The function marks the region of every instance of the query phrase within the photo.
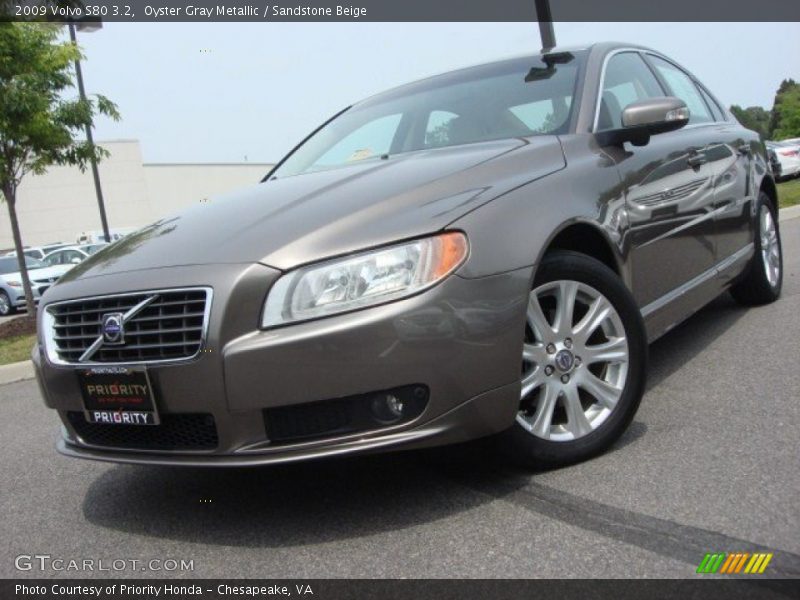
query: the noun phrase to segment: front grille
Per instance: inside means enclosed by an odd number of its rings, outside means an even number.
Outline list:
[[[31,280],[32,285],[37,291],[40,296],[56,282],[58,278],[50,278],[48,279]]]
[[[87,299],[49,305],[47,310],[51,317],[50,341],[54,351],[62,362],[77,363],[82,355],[102,336],[102,316],[109,313],[124,313],[146,300],[152,301],[124,323],[124,344],[113,345],[104,343],[84,362],[114,363],[151,362],[192,358],[199,353],[202,344],[210,292],[206,289],[189,289],[185,290],[167,290]]]
[[[212,450],[218,446],[218,437],[214,417],[209,414],[160,414],[161,424],[152,426],[120,425],[99,424],[87,422],[82,412],[67,412],[67,418],[77,434],[85,443],[97,446],[116,448],[150,450]]]

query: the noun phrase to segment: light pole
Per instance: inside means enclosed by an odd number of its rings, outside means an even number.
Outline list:
[[[106,243],[111,241],[100,180],[97,162],[93,152],[90,161],[100,216],[103,233]],[[81,67],[79,58],[76,58],[75,63],[76,76],[81,100],[87,102],[84,86]],[[87,32],[91,32],[96,31],[102,27],[100,21],[94,22],[78,22],[77,29]],[[70,21],[68,25],[70,34],[71,41],[77,45],[76,32],[76,24]],[[92,146],[94,145],[91,125],[87,124],[86,129],[86,136],[88,143]]]

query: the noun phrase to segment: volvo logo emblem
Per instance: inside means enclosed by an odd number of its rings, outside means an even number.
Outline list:
[[[102,337],[105,344],[113,345],[124,344],[124,326],[123,313],[109,313],[102,316]]]
[[[560,371],[565,372],[569,371],[573,366],[574,362],[574,358],[572,353],[568,350],[561,350],[556,354],[554,362]]]

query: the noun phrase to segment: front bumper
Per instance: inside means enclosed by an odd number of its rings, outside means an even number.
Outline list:
[[[25,296],[24,291],[20,291],[17,295],[11,297],[10,301],[13,306],[17,308],[23,308],[26,304],[26,300]],[[35,290],[33,293],[33,299],[35,304],[38,304],[40,300],[40,295]]]
[[[149,464],[235,466],[287,462],[325,456],[427,446],[463,441],[501,431],[512,425],[519,398],[519,368],[526,299],[532,269],[528,268],[475,280],[454,276],[422,294],[397,302],[352,313],[265,331],[257,329],[260,311],[267,292],[279,273],[261,265],[219,265],[210,267],[175,267],[146,273],[122,274],[60,284],[48,293],[45,303],[111,293],[184,286],[209,286],[215,290],[204,351],[194,360],[176,364],[147,364],[160,414],[204,413],[213,416],[217,437],[216,448],[200,450],[157,450],[88,443],[73,427],[67,414],[83,411],[75,367],[52,365],[36,347],[33,358],[45,403],[59,412],[64,426],[59,451],[69,456],[118,462]],[[277,407],[297,407],[407,385],[425,385],[430,392],[424,410],[411,421],[352,433],[323,435],[295,442],[274,443],[267,434],[265,411]]]

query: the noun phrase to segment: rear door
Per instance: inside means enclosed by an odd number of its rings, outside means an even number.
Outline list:
[[[715,167],[706,155],[709,143],[708,131],[704,124],[713,120],[703,118],[703,114],[694,113],[689,125],[680,130],[652,136],[648,145],[640,147],[626,144],[623,153],[615,153],[622,182],[629,228],[627,238],[633,291],[638,304],[643,307],[667,294],[712,267],[716,260],[715,227],[713,215]],[[638,51],[623,51],[612,55],[608,60],[601,89],[601,100],[597,116],[596,131],[621,127],[621,111],[631,102],[645,98],[672,95]]]
[[[646,55],[655,71],[663,80],[670,93],[684,100],[694,116],[701,115],[702,129],[708,136],[704,154],[714,180],[714,198],[713,202],[717,259],[721,261],[752,242],[752,219],[751,214],[753,197],[751,172],[752,152],[748,139],[754,135],[742,128],[738,123],[727,121],[721,108],[702,86],[682,69],[658,56]]]

